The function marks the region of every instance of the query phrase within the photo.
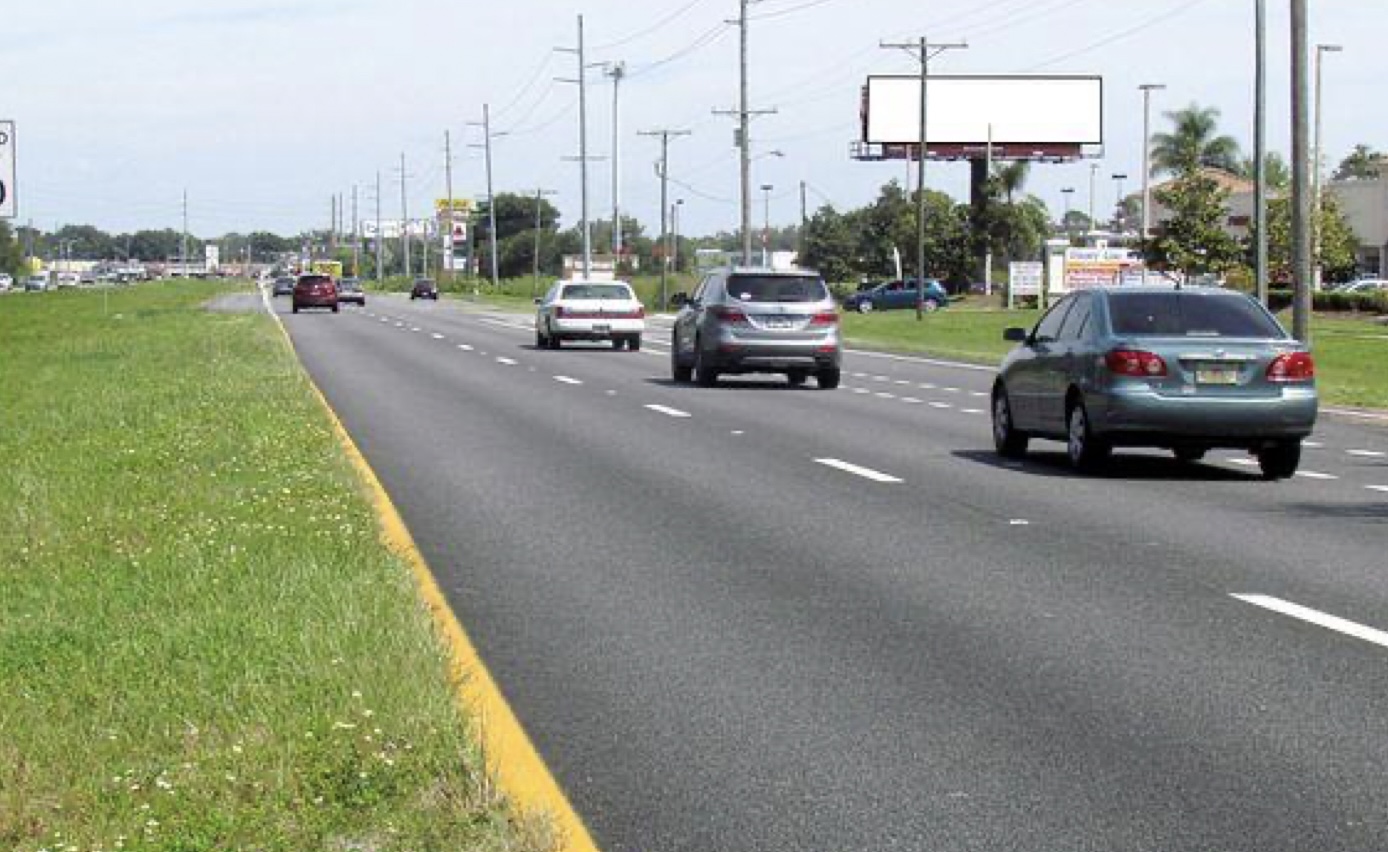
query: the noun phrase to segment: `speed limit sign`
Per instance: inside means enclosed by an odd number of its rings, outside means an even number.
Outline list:
[[[14,121],[0,121],[0,219],[14,218],[17,214],[15,194],[16,161],[15,152],[15,136]]]

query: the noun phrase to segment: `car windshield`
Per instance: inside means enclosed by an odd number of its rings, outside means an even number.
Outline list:
[[[1285,338],[1285,333],[1277,323],[1248,298],[1240,295],[1178,292],[1163,293],[1112,293],[1108,299],[1113,333],[1128,336],[1177,336],[1200,337]]]
[[[808,276],[791,275],[771,276],[739,275],[729,279],[727,285],[728,294],[739,301],[748,302],[817,302],[828,298],[827,288],[821,279]]]
[[[299,284],[309,286],[328,284],[332,284],[332,280],[329,276],[321,275],[302,276],[299,280]]]
[[[627,286],[620,284],[577,284],[564,286],[561,298],[566,299],[586,300],[597,299],[618,299],[623,300],[632,298],[631,291]]]

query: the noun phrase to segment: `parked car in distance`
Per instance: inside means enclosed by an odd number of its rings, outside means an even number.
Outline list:
[[[48,274],[35,274],[30,276],[25,280],[24,287],[25,292],[42,292],[50,289],[51,283]]]
[[[1365,278],[1349,282],[1338,288],[1335,292],[1348,293],[1361,293],[1388,292],[1388,279]]]
[[[614,349],[627,348],[635,352],[641,348],[641,339],[645,329],[645,309],[628,283],[617,281],[560,280],[554,283],[542,298],[536,299],[536,346],[540,348],[559,349],[565,340],[610,341]]]
[[[364,307],[366,303],[366,295],[358,278],[352,277],[344,277],[338,283],[338,303],[350,303]]]
[[[281,296],[292,296],[294,292],[296,282],[296,278],[285,276],[275,278],[272,287],[272,295],[276,297]]]
[[[9,273],[0,273],[0,292],[8,292],[14,288],[14,279]]]
[[[820,389],[834,389],[840,384],[842,351],[838,308],[822,278],[815,272],[733,268],[710,271],[690,297],[678,292],[672,301],[680,306],[674,322],[671,355],[672,378],[677,382],[697,381],[701,386],[713,386],[723,374],[776,373],[785,375],[791,385],[800,385],[813,374]]]
[[[1303,344],[1291,338],[1268,311],[1247,295],[1221,289],[1125,286],[1096,288],[1067,295],[1049,309],[1032,330],[1008,328],[1003,337],[1019,344],[1004,359],[992,389],[992,429],[996,452],[1005,457],[1022,457],[1032,437],[1064,441],[1071,464],[1079,470],[1099,470],[1117,445],[1169,448],[1180,461],[1197,462],[1211,448],[1243,449],[1255,456],[1266,479],[1290,478],[1299,466],[1302,439],[1313,431],[1318,405],[1313,359]]]
[[[844,309],[866,313],[876,310],[915,309],[918,295],[922,295],[922,309],[930,313],[948,304],[948,293],[936,279],[926,279],[923,294],[918,293],[916,280],[908,278],[880,283],[867,289],[860,289],[845,299],[843,305]]]
[[[413,283],[410,296],[411,300],[422,298],[427,298],[437,301],[439,297],[439,292],[435,281],[428,278],[418,278]]]
[[[339,304],[337,287],[331,276],[323,274],[305,274],[299,276],[293,289],[292,300],[292,312],[297,313],[303,308],[327,308],[336,314],[339,310]]]

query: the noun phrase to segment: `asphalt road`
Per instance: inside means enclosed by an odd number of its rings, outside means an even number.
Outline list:
[[[990,450],[986,371],[850,352],[840,390],[792,389],[771,378],[725,381],[711,390],[669,382],[667,333],[652,330],[639,354],[589,344],[537,351],[528,318],[376,296],[367,308],[283,317],[303,360],[390,491],[465,627],[596,840],[606,850],[1065,850],[1125,850],[1385,850],[1388,837],[1388,634],[1388,569],[1388,424],[1324,416],[1295,480],[1268,484],[1236,453],[1219,453],[1191,466],[1159,453],[1120,453],[1105,477],[1072,476],[1058,444],[1036,443],[1028,461],[1003,463]]]

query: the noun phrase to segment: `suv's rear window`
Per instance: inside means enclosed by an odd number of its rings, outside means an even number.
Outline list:
[[[826,300],[828,296],[827,288],[821,279],[807,276],[772,276],[738,275],[729,278],[726,285],[728,295],[743,302],[814,302]]]
[[[1201,294],[1174,291],[1162,293],[1110,293],[1109,310],[1114,333],[1120,335],[1149,336],[1284,338],[1286,333],[1258,306],[1245,296],[1233,294]]]
[[[623,284],[578,284],[564,286],[561,298],[566,299],[604,299],[627,300],[633,298],[631,290]]]
[[[324,275],[307,275],[301,276],[298,280],[299,285],[312,286],[330,284],[332,283],[332,277]]]

